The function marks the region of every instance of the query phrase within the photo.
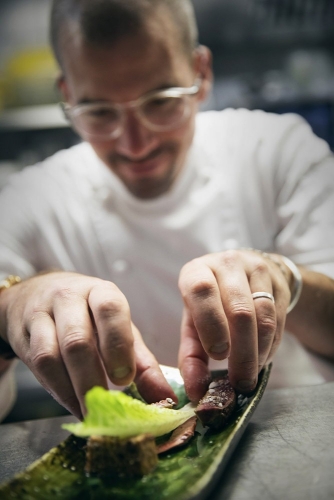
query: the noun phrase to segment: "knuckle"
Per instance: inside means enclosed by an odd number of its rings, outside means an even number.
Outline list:
[[[112,299],[126,302],[126,299],[124,295],[121,291],[117,286],[116,284],[110,281],[102,280],[100,280],[92,289],[92,291],[97,290],[102,290],[104,294]]]
[[[24,306],[23,309],[22,314],[26,321],[32,323],[30,324],[35,323],[37,319],[43,319],[43,318],[48,316],[48,312],[46,310],[43,306],[41,302],[34,300],[36,301],[27,301]]]
[[[261,275],[265,274],[269,272],[269,266],[267,262],[263,259],[258,259],[254,264],[254,274],[258,274]]]
[[[50,316],[48,312],[48,311],[41,309],[43,308],[39,305],[34,305],[31,310],[32,311],[29,311],[31,315],[31,322],[33,322],[40,319],[49,318]]]
[[[221,264],[229,268],[234,267],[236,262],[240,259],[240,252],[237,250],[232,249],[224,251],[220,255],[220,260]]]
[[[124,314],[128,314],[129,310],[128,306],[127,306],[126,302],[120,299],[111,298],[107,298],[99,303],[96,307],[96,311],[101,319],[107,319],[111,318],[116,315]]]
[[[30,354],[30,360],[32,364],[38,371],[42,372],[46,369],[50,369],[50,365],[54,364],[55,359],[53,353],[49,351],[45,350],[39,350],[35,352]]]
[[[233,304],[232,303],[230,310],[230,316],[233,322],[243,324],[247,324],[253,321],[254,314],[252,309],[246,304],[241,302],[237,302]]]
[[[189,272],[191,273],[193,269],[196,269],[200,263],[200,258],[196,258],[189,261],[181,267],[181,274],[186,274]]]
[[[178,285],[182,292],[183,289],[187,290],[193,280],[193,276],[197,273],[198,275],[198,271],[202,266],[202,265],[199,258],[197,258],[190,261],[183,265],[180,272],[178,283]]]
[[[62,346],[65,352],[69,354],[74,354],[81,351],[86,350],[91,350],[90,345],[83,333],[84,332],[77,330],[68,330],[62,342]]]
[[[189,286],[188,293],[191,295],[195,298],[208,298],[215,294],[216,288],[214,281],[207,278],[194,278],[190,284],[189,282]]]
[[[71,288],[63,286],[57,286],[53,291],[53,295],[55,299],[63,302],[67,302],[73,300],[73,296],[77,295],[71,289]]]
[[[265,316],[265,317],[258,318],[257,322],[258,326],[258,330],[263,334],[261,335],[271,335],[276,331],[277,325],[275,318],[269,316]]]
[[[111,281],[105,280],[99,280],[97,286],[102,286],[107,290],[111,291],[112,292],[117,292],[122,293],[119,289],[116,284]]]

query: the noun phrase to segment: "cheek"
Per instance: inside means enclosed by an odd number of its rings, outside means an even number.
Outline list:
[[[185,152],[183,151],[188,150],[192,142],[194,136],[195,126],[195,115],[192,115],[188,122],[176,132],[175,137],[179,144],[180,151]]]
[[[192,113],[187,122],[179,128],[171,132],[167,136],[167,133],[165,137],[166,142],[170,141],[178,145],[178,149],[180,152],[188,149],[192,142],[194,136],[195,126],[195,120],[196,112],[194,109]]]
[[[114,151],[115,147],[114,141],[109,141],[101,142],[95,141],[97,142],[91,141],[90,140],[90,145],[91,145],[95,152],[101,159],[105,159],[107,157]]]

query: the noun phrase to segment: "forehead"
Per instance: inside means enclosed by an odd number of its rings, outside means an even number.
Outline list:
[[[131,100],[151,90],[172,85],[191,85],[193,76],[192,67],[189,55],[183,49],[177,29],[170,16],[165,15],[163,21],[157,12],[146,21],[145,28],[139,33],[126,36],[111,45],[106,47],[92,46],[84,42],[78,32],[71,34],[67,50],[64,53],[64,62],[65,76],[72,93],[78,99],[84,99]]]

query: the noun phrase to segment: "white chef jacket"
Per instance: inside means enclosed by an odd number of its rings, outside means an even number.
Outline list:
[[[194,140],[184,168],[170,191],[156,199],[143,200],[133,197],[121,182],[98,158],[89,144],[83,143],[58,153],[43,162],[14,175],[0,197],[0,278],[12,274],[28,277],[41,270],[58,268],[94,276],[113,281],[122,290],[129,302],[133,321],[139,328],[148,346],[162,364],[176,365],[182,305],[177,283],[181,267],[191,259],[209,253],[237,247],[252,247],[285,255],[297,263],[334,277],[334,160],[327,144],[313,134],[308,124],[295,114],[277,115],[258,111],[228,109],[220,112],[211,111],[198,114]]]

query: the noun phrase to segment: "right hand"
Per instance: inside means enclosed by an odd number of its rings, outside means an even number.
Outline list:
[[[0,306],[1,334],[22,361],[29,367],[43,387],[62,405],[80,419],[86,412],[84,397],[87,391],[97,385],[108,388],[108,379],[116,385],[124,386],[135,380],[142,395],[149,403],[168,397],[177,398],[165,379],[154,356],[145,345],[138,330],[131,321],[129,306],[125,297],[117,287],[111,282],[70,272],[52,272],[32,277],[2,292]]]

